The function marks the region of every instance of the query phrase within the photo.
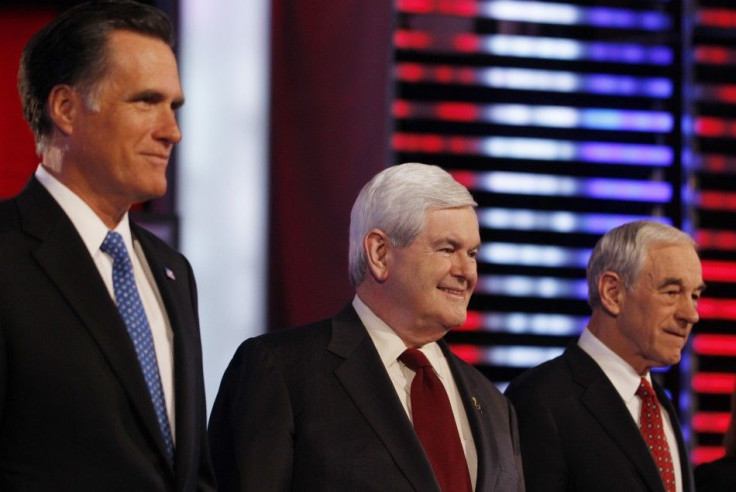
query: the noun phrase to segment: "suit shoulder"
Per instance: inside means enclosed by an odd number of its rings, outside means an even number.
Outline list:
[[[542,398],[554,398],[566,393],[559,390],[572,381],[572,374],[568,365],[563,356],[559,356],[544,363],[538,366],[528,370],[512,380],[505,392],[516,406],[520,400],[531,397]]]
[[[235,354],[233,360],[257,357],[261,357],[268,352],[271,356],[286,360],[293,359],[303,359],[313,353],[317,347],[327,347],[331,330],[331,319],[327,319],[297,327],[278,330],[250,338],[242,342]]]
[[[0,200],[0,231],[2,231],[18,229],[20,224],[20,217],[16,200],[14,199]]]

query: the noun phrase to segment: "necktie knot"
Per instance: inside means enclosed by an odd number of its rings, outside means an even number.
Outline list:
[[[109,255],[113,258],[114,263],[122,262],[122,264],[126,264],[130,262],[128,252],[122,237],[119,233],[113,231],[109,231],[106,236],[99,249]]]
[[[650,383],[645,378],[641,378],[640,384],[637,389],[635,394],[643,400],[650,401],[657,401],[656,393],[654,391]]]
[[[400,355],[398,359],[408,367],[412,370],[416,372],[421,368],[427,367],[432,368],[431,364],[425,355],[420,350],[416,349],[407,349]]]

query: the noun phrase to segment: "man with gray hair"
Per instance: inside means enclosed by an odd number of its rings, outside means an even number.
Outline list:
[[[361,190],[351,213],[349,271],[357,293],[351,304],[334,317],[307,326],[263,335],[242,343],[223,378],[210,421],[209,430],[218,485],[223,490],[285,491],[289,490],[432,491],[515,491],[524,489],[514,411],[506,400],[481,373],[452,354],[441,339],[448,330],[465,322],[467,306],[477,279],[476,257],[480,246],[479,227],[471,194],[440,167],[411,163],[391,167],[378,174]]]
[[[698,321],[697,304],[704,288],[701,265],[694,242],[688,235],[673,227],[650,221],[637,221],[612,229],[599,240],[588,263],[587,276],[592,317],[577,343],[569,346],[563,355],[525,373],[513,380],[506,392],[518,412],[526,483],[529,491],[596,491],[600,490],[680,492],[694,490],[688,455],[673,405],[650,373],[651,368],[678,364],[692,326]]]

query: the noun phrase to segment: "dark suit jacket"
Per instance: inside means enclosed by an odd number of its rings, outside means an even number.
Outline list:
[[[166,465],[164,446],[155,414],[131,340],[98,271],[72,223],[48,192],[33,178],[19,196],[0,205],[0,491],[18,490],[185,491],[214,487],[206,440],[206,415],[194,276],[187,261],[150,233],[131,224],[133,235],[142,247],[155,278],[174,333],[176,440],[175,470]],[[165,268],[172,270],[175,280],[166,277]]]
[[[518,413],[526,484],[529,491],[570,491],[591,492],[616,491],[627,492],[650,491],[665,492],[656,466],[637,425],[613,385],[594,360],[574,343],[559,357],[528,371],[512,381],[506,392]],[[676,434],[682,467],[683,491],[692,491],[692,479],[688,456],[673,406],[658,384],[653,385],[662,406],[670,416]]]
[[[371,339],[351,305],[334,318],[296,329],[275,332],[248,340],[239,348],[224,376],[212,413],[209,431],[216,474],[221,490],[268,491],[302,490],[307,491],[440,491],[432,469]],[[444,343],[440,342],[464,402],[478,454],[477,491],[509,491],[524,490],[515,416],[509,403],[481,373],[451,354]]]
[[[708,463],[704,463],[695,468],[694,474],[696,487],[697,492],[731,492],[736,491],[736,456],[728,456]]]

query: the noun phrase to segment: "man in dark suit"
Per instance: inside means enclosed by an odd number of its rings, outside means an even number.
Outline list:
[[[674,408],[660,386],[651,378],[650,368],[678,363],[693,324],[698,321],[697,302],[704,287],[700,262],[692,238],[675,228],[649,221],[638,221],[615,228],[598,241],[589,262],[587,275],[592,316],[580,339],[559,357],[521,375],[512,382],[506,392],[518,412],[526,483],[529,491],[692,491],[693,483],[689,459]],[[641,433],[642,421],[647,429],[651,418],[662,431]],[[653,387],[659,402],[647,396],[646,389]]]
[[[18,82],[26,118],[31,126],[42,162],[26,187],[16,198],[0,204],[0,421],[0,490],[190,491],[215,489],[206,438],[206,420],[195,282],[187,260],[150,233],[128,222],[128,210],[133,203],[160,196],[166,191],[166,169],[171,150],[181,137],[174,111],[183,103],[169,20],[159,10],[131,1],[104,1],[81,5],[65,12],[29,40],[22,56]]]
[[[353,302],[332,318],[303,327],[263,335],[244,342],[236,353],[222,381],[210,421],[210,439],[218,484],[223,490],[270,491],[302,490],[419,491],[508,491],[524,490],[515,417],[510,404],[479,371],[455,357],[441,339],[447,331],[465,321],[467,305],[477,279],[476,256],[481,243],[473,199],[467,190],[439,167],[406,163],[379,172],[361,191],[352,210],[350,232],[350,277],[357,290]],[[436,382],[431,405],[423,405],[418,397],[430,380]],[[429,361],[413,370],[406,353]],[[426,434],[425,421],[437,417]]]

